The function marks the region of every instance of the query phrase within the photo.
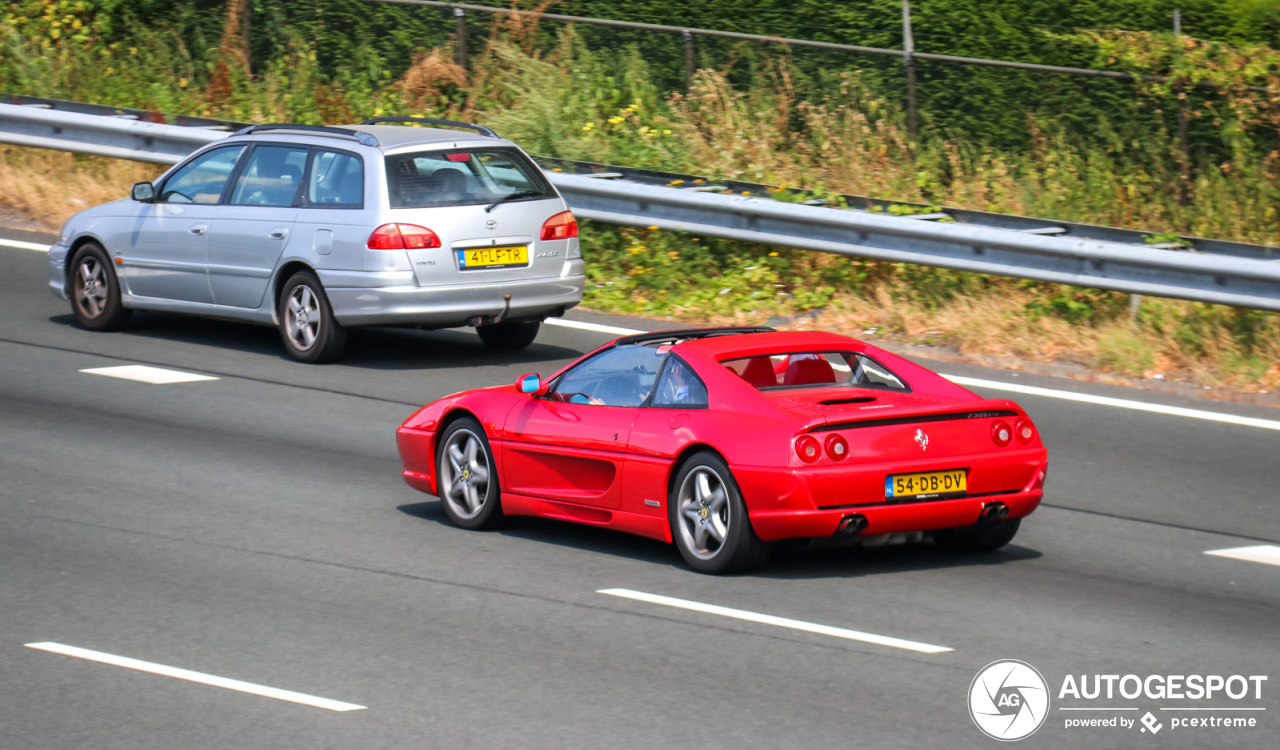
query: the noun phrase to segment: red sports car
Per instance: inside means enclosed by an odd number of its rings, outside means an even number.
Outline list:
[[[778,332],[768,328],[716,328],[648,333],[624,337],[591,352],[543,381],[538,374],[523,375],[515,384],[467,391],[435,401],[409,418],[396,433],[407,484],[441,498],[450,520],[467,529],[491,528],[508,515],[533,515],[613,528],[675,543],[686,561],[697,571],[719,573],[745,569],[764,561],[774,540],[817,539],[869,546],[930,537],[945,550],[981,552],[1005,546],[1042,498],[1048,455],[1030,418],[1012,401],[984,399],[914,363],[850,337],[818,332]]]

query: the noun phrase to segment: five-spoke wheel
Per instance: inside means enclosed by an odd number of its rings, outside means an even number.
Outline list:
[[[123,308],[118,282],[104,249],[95,243],[86,243],[77,250],[70,267],[70,295],[73,314],[79,324],[86,329],[97,331],[119,330],[127,321],[131,311]]]
[[[317,277],[312,272],[302,271],[291,276],[282,288],[279,300],[279,323],[281,336],[288,352],[297,360],[310,363],[316,363],[334,359],[340,354],[345,344],[346,331],[334,318],[326,296]]]
[[[488,528],[497,525],[503,518],[500,503],[499,484],[491,450],[482,428],[473,418],[463,418],[451,423],[441,436],[437,456],[437,477],[438,491],[447,516],[457,525],[470,529]]]
[[[689,565],[700,572],[717,574],[747,570],[764,562],[768,555],[770,546],[758,538],[753,530],[739,489],[728,467],[720,457],[710,452],[700,452],[690,457],[681,467],[668,500],[668,515],[676,545]]]

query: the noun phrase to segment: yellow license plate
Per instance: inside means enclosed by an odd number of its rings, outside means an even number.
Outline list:
[[[967,493],[967,476],[965,470],[948,470],[943,471],[894,475],[887,476],[885,484],[886,498],[891,500],[920,499],[958,495]]]
[[[457,256],[459,268],[463,270],[482,268],[493,269],[497,268],[524,267],[529,265],[528,250],[527,246],[502,246],[493,247],[462,249],[455,250]]]

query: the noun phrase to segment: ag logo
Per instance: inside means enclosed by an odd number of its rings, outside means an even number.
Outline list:
[[[1049,708],[1049,695],[1048,686],[1042,675],[1031,665],[1017,660],[999,660],[983,668],[972,681],[969,692],[969,711],[976,726],[987,735],[1000,741],[1017,741],[1029,736],[1039,729],[1047,717]]]

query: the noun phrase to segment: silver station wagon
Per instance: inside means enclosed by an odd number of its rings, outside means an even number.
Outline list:
[[[519,350],[534,341],[542,320],[580,304],[585,280],[577,224],[561,196],[523,150],[483,126],[423,118],[375,118],[357,126],[258,125],[204,147],[151,183],[134,184],[130,198],[87,209],[68,220],[49,256],[50,285],[55,294],[70,301],[76,321],[86,329],[101,331],[122,329],[134,309],[189,313],[278,326],[288,354],[304,362],[328,361],[340,355],[350,326],[401,325],[428,329],[473,326],[486,345],[499,350]]]

